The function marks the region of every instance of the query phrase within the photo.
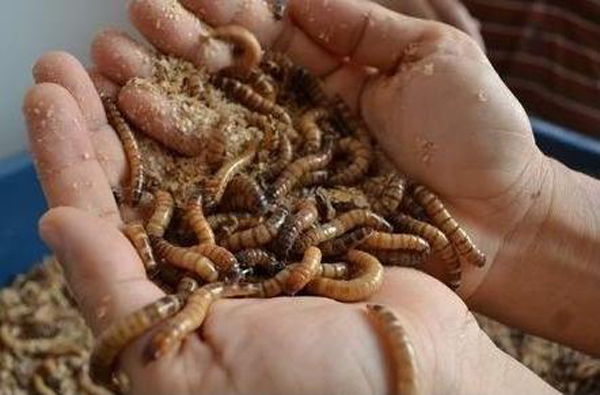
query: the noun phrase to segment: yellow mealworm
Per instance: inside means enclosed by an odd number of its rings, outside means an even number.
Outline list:
[[[202,194],[198,192],[192,195],[186,207],[184,219],[191,227],[195,234],[199,244],[215,244],[215,237],[211,226],[204,215]]]
[[[256,68],[249,71],[243,79],[243,81],[252,87],[255,91],[266,99],[274,102],[276,101],[277,93],[274,82],[271,77],[260,70],[261,69]]]
[[[292,272],[299,264],[291,264],[286,267],[271,278],[256,284],[251,284],[255,290],[255,294],[254,296],[264,298],[271,298],[282,294],[286,283],[288,279]]]
[[[59,336],[51,338],[20,339],[8,325],[2,325],[0,328],[0,344],[4,344],[7,348],[11,350],[16,354],[40,354],[60,356],[61,355],[82,353],[81,346],[73,342],[73,340],[64,336]]]
[[[249,229],[235,233],[230,236],[223,242],[223,246],[232,252],[236,252],[243,249],[254,248],[259,247],[268,243],[276,236],[283,223],[289,214],[288,210],[284,207],[278,207],[267,221]]]
[[[467,262],[476,266],[481,267],[485,265],[486,259],[485,255],[477,248],[463,229],[458,224],[445,207],[439,198],[432,192],[424,186],[418,184],[413,191],[413,198],[424,208],[432,223],[440,229],[452,243],[458,252]]]
[[[367,307],[367,313],[376,323],[385,337],[385,343],[391,348],[393,361],[395,380],[394,393],[405,395],[415,395],[421,393],[417,375],[418,375],[418,369],[414,347],[406,331],[393,311],[387,307],[370,303]]]
[[[299,183],[303,187],[307,187],[320,185],[324,185],[328,182],[329,178],[329,172],[326,170],[320,170],[305,174],[302,176]]]
[[[408,250],[423,253],[429,253],[430,247],[428,243],[423,239],[421,237],[410,234],[396,234],[375,231],[367,237],[360,245],[361,248],[365,248],[373,250]]]
[[[318,245],[324,242],[340,236],[349,231],[359,227],[368,227],[379,230],[386,231],[391,231],[392,227],[384,218],[368,210],[360,209],[356,209],[342,214],[331,221],[311,230],[300,236],[294,246],[294,252],[302,252],[310,246]]]
[[[341,236],[323,243],[319,244],[319,246],[324,256],[336,256],[345,254],[359,245],[373,233],[374,229],[367,227],[362,227],[347,233]]]
[[[226,157],[227,151],[227,140],[225,132],[230,124],[226,120],[221,120],[220,124],[216,128],[212,130],[207,140],[205,148],[205,157],[207,163],[211,168],[222,164]]]
[[[133,222],[125,226],[124,232],[135,248],[143,263],[147,273],[154,274],[157,268],[157,264],[153,254],[148,234],[141,223],[137,222]]]
[[[154,237],[151,236],[151,241],[157,256],[165,260],[179,268],[196,273],[204,280],[208,282],[215,282],[218,278],[219,274],[211,260],[200,254],[188,248],[184,248],[175,246],[163,239]]]
[[[180,297],[176,295],[165,296],[118,321],[105,330],[97,339],[90,358],[90,376],[94,382],[114,389],[113,374],[114,366],[119,355],[127,345],[160,322],[166,319],[176,313],[181,309],[183,303]]]
[[[316,153],[321,147],[322,137],[323,133],[318,124],[321,121],[325,119],[329,116],[329,112],[324,108],[317,107],[309,110],[301,116],[298,122],[298,129],[302,134],[304,138],[304,151],[307,153]]]
[[[357,250],[352,250],[347,254],[347,258],[352,268],[351,270],[353,278],[349,280],[338,280],[321,277],[315,279],[308,284],[305,288],[311,294],[327,297],[344,302],[356,302],[367,299],[378,291],[383,283],[384,269],[380,262],[373,256],[365,252]]]
[[[263,177],[268,180],[281,175],[281,174],[291,162],[293,158],[293,148],[290,139],[286,134],[280,135],[277,160],[263,173]]]
[[[258,214],[262,214],[267,209],[267,199],[265,194],[256,180],[246,175],[241,174],[234,177],[227,186],[225,191],[222,205],[225,210],[235,210],[247,211]]]
[[[201,244],[190,248],[194,251],[210,259],[216,266],[218,270],[228,278],[234,278],[238,276],[240,270],[238,261],[234,255],[231,252],[224,248],[213,244]]]
[[[255,269],[256,268],[259,273],[268,276],[272,276],[283,269],[283,264],[279,261],[277,259],[274,254],[262,249],[246,249],[239,252],[235,255],[238,261],[243,267]]]
[[[213,177],[206,180],[204,184],[204,208],[209,211],[215,208],[220,202],[231,179],[245,168],[252,163],[257,151],[257,143],[251,143],[244,151],[241,155],[226,162]]]
[[[331,279],[345,279],[348,277],[349,273],[348,267],[346,263],[322,263],[316,273],[314,277],[316,278],[321,277]]]
[[[315,202],[309,198],[301,201],[298,206],[297,211],[293,216],[289,216],[283,224],[274,244],[278,249],[280,257],[287,257],[297,239],[302,232],[314,224],[318,218],[319,214]]]
[[[248,85],[233,79],[221,76],[216,76],[213,80],[215,85],[219,88],[227,92],[242,104],[251,110],[267,115],[271,115],[277,119],[287,124],[291,124],[291,117],[285,109],[274,102],[265,98],[255,91]]]
[[[144,166],[140,149],[136,138],[133,132],[129,126],[112,98],[104,97],[103,102],[109,124],[114,128],[122,142],[123,146],[129,165],[129,176],[128,197],[128,202],[134,205],[140,202],[144,186]]]
[[[413,251],[397,250],[373,250],[368,252],[370,253],[378,258],[384,265],[404,267],[416,267],[420,266],[424,262],[428,255],[423,253],[418,253]]]
[[[377,180],[379,185],[371,187],[372,183],[366,183],[366,188],[371,188],[374,193],[369,194],[371,206],[374,211],[383,215],[392,215],[397,213],[404,196],[407,182],[406,179],[395,173],[391,173],[382,178]]]
[[[291,272],[284,285],[284,292],[289,295],[294,295],[303,289],[310,281],[314,279],[321,265],[321,261],[322,255],[320,250],[315,247],[309,247],[304,253],[303,260],[291,270]]]
[[[366,146],[370,148],[372,144],[371,138],[367,127],[362,120],[354,115],[352,111],[344,101],[341,96],[337,95],[330,101],[334,108],[335,117],[334,118],[337,122],[337,126],[345,132],[345,134],[353,136]]]
[[[290,73],[294,70],[294,65],[290,58],[286,55],[280,52],[267,52],[264,57],[260,67],[263,70],[274,78],[281,83],[281,86],[286,86]]]
[[[338,142],[337,151],[348,155],[350,159],[349,164],[346,168],[333,175],[330,179],[330,185],[350,185],[355,183],[365,176],[371,164],[373,157],[371,148],[358,140],[351,137],[346,137]]]
[[[457,289],[461,283],[461,265],[457,254],[452,245],[444,234],[437,228],[427,223],[415,219],[405,214],[398,214],[391,219],[392,223],[397,227],[404,231],[412,233],[419,236],[428,241],[434,254],[438,255],[445,265],[446,273],[446,277],[445,282],[453,289]]]
[[[262,161],[267,160],[272,151],[279,146],[279,134],[277,128],[271,123],[268,116],[254,112],[252,112],[246,115],[246,120],[249,126],[253,126],[263,131],[264,135],[260,145],[259,160]]]
[[[272,200],[277,201],[288,194],[298,183],[305,174],[325,168],[330,162],[332,158],[331,145],[329,142],[324,145],[324,151],[320,153],[303,157],[295,161],[286,168],[273,184],[270,194]]]
[[[233,51],[234,65],[230,68],[240,73],[245,74],[255,67],[259,66],[262,56],[262,49],[255,35],[251,32],[239,25],[218,26],[211,35],[214,38],[230,42],[233,46]]]
[[[174,209],[174,203],[173,198],[169,192],[160,190],[154,194],[155,208],[153,213],[146,226],[147,232],[149,236],[159,237],[163,236],[171,220]]]

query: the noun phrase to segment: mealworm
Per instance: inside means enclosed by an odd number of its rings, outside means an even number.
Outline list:
[[[374,231],[374,229],[367,227],[362,227],[342,235],[334,239],[329,240],[323,243],[319,244],[319,246],[324,256],[336,256],[345,254],[359,245],[371,235]]]
[[[305,288],[311,294],[327,297],[344,302],[356,302],[367,299],[379,290],[383,282],[384,269],[380,262],[373,256],[365,252],[357,250],[352,250],[347,254],[347,258],[352,267],[352,273],[356,276],[349,280],[338,280],[321,277],[315,279],[308,284]]]
[[[174,209],[174,203],[173,198],[169,192],[160,190],[154,194],[155,208],[153,213],[146,226],[148,235],[156,237],[162,237],[164,234],[171,220]]]
[[[288,56],[280,52],[267,52],[260,66],[260,68],[280,82],[282,86],[286,86],[290,74],[294,68],[294,64]]]
[[[317,107],[309,110],[302,115],[298,121],[298,130],[303,134],[304,140],[304,151],[307,153],[315,153],[321,148],[322,136],[323,133],[318,123],[329,116],[329,112],[324,108]]]
[[[212,168],[221,164],[222,164],[226,157],[227,151],[227,144],[226,131],[230,124],[229,122],[222,120],[218,126],[214,129],[211,132],[207,139],[205,149],[205,155],[206,163]]]
[[[113,376],[114,365],[119,355],[128,344],[162,321],[176,313],[181,309],[183,303],[181,298],[176,295],[169,295],[161,298],[137,311],[134,312],[113,324],[98,337],[90,357],[90,376],[95,383],[114,389]]]
[[[80,345],[74,343],[72,339],[63,336],[59,336],[51,338],[37,338],[24,340],[15,335],[14,331],[7,324],[0,326],[0,344],[4,344],[7,348],[11,350],[16,354],[33,354],[56,355],[76,354],[81,353],[82,350]]]
[[[263,131],[264,135],[260,144],[260,149],[258,156],[259,161],[267,161],[273,150],[280,145],[279,139],[280,135],[276,127],[272,125],[267,116],[253,112],[251,112],[246,117],[249,126],[253,126]]]
[[[293,82],[294,91],[305,97],[310,102],[317,107],[330,108],[330,99],[326,94],[319,79],[304,68],[299,67],[294,71]]]
[[[346,279],[349,274],[348,266],[344,263],[322,263],[316,273],[314,277],[316,278],[321,277],[331,279]]]
[[[250,69],[247,75],[243,78],[244,82],[248,84],[255,91],[266,99],[275,103],[277,95],[277,91],[275,87],[274,82],[270,76],[259,69],[255,68],[251,70]]]
[[[178,285],[177,286],[177,293],[183,295],[188,295],[192,293],[198,289],[199,285],[197,281],[191,277],[185,276],[180,280]]]
[[[137,139],[115,103],[114,99],[107,97],[102,98],[107,118],[109,123],[114,129],[120,137],[129,165],[129,184],[127,190],[128,201],[133,205],[137,205],[141,198],[144,187],[144,165],[142,160],[142,156]]]
[[[232,179],[227,186],[224,195],[224,201],[223,208],[226,210],[234,210],[248,211],[257,214],[261,214],[267,209],[267,198],[261,187],[255,179],[243,174],[239,174]]]
[[[318,210],[314,201],[309,199],[304,199],[298,206],[297,212],[292,216],[288,217],[282,226],[280,231],[275,240],[274,245],[277,246],[280,256],[286,258],[291,250],[294,244],[301,233],[315,223],[319,216]]]
[[[45,382],[43,377],[38,373],[36,373],[33,377],[33,387],[38,394],[43,395],[56,395],[57,393]]]
[[[287,195],[298,183],[303,176],[308,173],[325,168],[330,162],[332,158],[331,144],[327,142],[323,152],[316,154],[303,157],[295,161],[286,168],[274,183],[269,194],[273,202],[276,201]]]
[[[268,169],[264,171],[262,175],[265,179],[269,180],[275,177],[280,176],[283,171],[288,167],[291,162],[293,158],[293,148],[290,139],[287,135],[284,134],[280,136],[278,150],[277,159]]]
[[[141,223],[137,222],[134,222],[126,225],[123,231],[135,248],[143,263],[147,273],[154,274],[157,268],[157,264],[153,254],[148,234]]]
[[[290,295],[294,295],[304,288],[310,281],[314,279],[321,265],[321,261],[322,255],[320,250],[315,247],[309,247],[304,253],[303,260],[291,270],[290,274],[286,281],[285,281],[283,289],[286,294]]]
[[[453,289],[457,289],[461,283],[461,265],[457,254],[452,245],[444,234],[437,228],[431,225],[413,218],[404,214],[398,214],[391,219],[393,224],[404,231],[412,233],[419,236],[428,241],[433,251],[442,261],[445,265],[447,278],[445,282]]]
[[[238,261],[234,255],[231,252],[224,248],[213,244],[201,244],[190,248],[193,250],[209,259],[216,265],[219,272],[224,273],[225,277],[230,278],[236,278],[239,274],[240,270]]]
[[[419,220],[423,221],[427,221],[427,215],[423,207],[418,204],[413,198],[410,194],[405,194],[401,202],[400,207],[401,211],[407,213],[412,217]]]
[[[242,104],[251,110],[267,115],[271,115],[277,119],[289,125],[292,123],[291,118],[287,111],[276,103],[265,98],[255,91],[248,85],[233,79],[221,76],[216,76],[213,80],[215,85],[219,88],[227,92]]]
[[[238,261],[243,266],[250,268],[257,268],[260,272],[266,276],[272,276],[283,269],[283,264],[271,253],[262,249],[247,249],[240,251],[235,255]]]
[[[213,282],[217,280],[219,274],[214,265],[213,262],[204,256],[188,248],[184,248],[175,246],[163,239],[154,237],[151,236],[151,241],[157,256],[167,261],[177,267],[183,269],[196,273],[203,279],[208,282]]]
[[[202,194],[197,191],[190,199],[185,209],[184,219],[191,227],[195,234],[199,244],[215,244],[215,236],[211,226],[204,215]]]
[[[226,162],[213,177],[206,180],[204,184],[204,206],[205,210],[209,211],[215,208],[220,202],[227,186],[232,178],[246,167],[253,161],[257,151],[257,143],[251,143],[244,151],[241,155]]]
[[[345,233],[358,227],[369,227],[378,230],[387,231],[391,231],[392,227],[384,218],[368,210],[362,209],[357,209],[346,212],[340,215],[333,220],[307,232],[299,237],[294,246],[294,252],[301,252],[311,245],[318,245],[324,242],[335,238]]]
[[[419,253],[411,251],[399,250],[373,250],[369,252],[382,262],[382,264],[391,266],[408,267],[417,267],[421,265],[425,260],[428,255],[423,253]]]
[[[373,231],[360,245],[361,247],[373,250],[408,250],[427,254],[430,250],[429,244],[423,239],[421,237],[410,234],[398,234]]]
[[[347,137],[339,141],[336,151],[343,153],[349,156],[350,160],[348,166],[344,169],[333,175],[330,179],[330,185],[350,185],[355,183],[365,176],[372,162],[372,153],[371,148],[358,140],[351,137]]]
[[[199,98],[203,95],[206,90],[204,80],[201,75],[197,74],[188,77],[186,76],[183,80],[183,86],[182,90],[190,96]]]
[[[326,170],[320,170],[305,174],[301,178],[299,184],[303,187],[307,187],[320,185],[324,185],[328,182],[329,178],[329,172]]]
[[[88,366],[84,365],[80,370],[78,374],[78,384],[81,389],[87,394],[94,395],[110,395],[113,394],[106,389],[93,383],[90,378]]]
[[[348,135],[352,135],[365,145],[370,148],[372,144],[371,138],[367,127],[360,118],[356,117],[340,95],[336,95],[330,102],[334,109],[334,121],[340,129],[344,131]]]
[[[289,214],[288,210],[284,207],[278,207],[267,221],[249,229],[235,233],[230,236],[222,243],[224,247],[233,252],[236,252],[243,249],[254,248],[259,247],[270,242],[277,234],[283,223]]]
[[[232,232],[241,229],[247,229],[258,225],[265,221],[263,216],[258,216],[248,213],[218,213],[207,217],[207,220],[212,229],[218,230],[222,228],[226,228]]]
[[[262,48],[255,35],[251,32],[239,25],[228,25],[218,27],[214,30],[211,36],[217,39],[230,42],[233,46],[233,51],[234,63],[231,67],[231,69],[244,75],[259,65],[262,57]]]
[[[375,193],[370,195],[371,206],[375,212],[385,215],[391,215],[397,212],[404,197],[407,182],[406,179],[395,173],[391,173],[380,179],[377,187]],[[366,184],[370,187],[370,183]]]
[[[432,192],[424,186],[418,184],[413,191],[413,198],[423,207],[433,223],[441,230],[452,243],[458,252],[467,262],[476,266],[481,267],[485,265],[486,259],[485,255],[476,247],[469,237],[447,210],[439,198]]]
[[[389,308],[381,305],[373,304],[366,305],[367,313],[375,322],[380,327],[381,331],[385,336],[385,342],[391,347],[395,377],[395,384],[394,393],[406,395],[415,395],[421,393],[419,383],[417,378],[418,370],[414,347],[406,331],[393,311]]]
[[[249,284],[254,288],[255,292],[254,296],[262,298],[271,298],[282,294],[286,283],[288,279],[292,272],[299,264],[290,264],[271,278],[255,284]]]

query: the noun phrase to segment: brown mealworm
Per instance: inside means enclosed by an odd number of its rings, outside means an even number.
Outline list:
[[[232,252],[236,252],[243,249],[254,248],[259,247],[268,243],[276,236],[283,223],[289,214],[289,211],[284,207],[280,207],[275,210],[267,221],[249,229],[235,233],[230,236],[224,241],[223,246]]]
[[[234,278],[238,276],[240,270],[238,261],[234,255],[231,252],[224,248],[213,244],[201,244],[190,248],[193,250],[209,259],[217,266],[218,270],[228,278]]]
[[[262,216],[258,216],[248,213],[218,213],[207,217],[207,220],[212,229],[218,230],[223,228],[227,228],[230,230],[235,231],[239,229],[247,229],[258,225],[264,222],[265,218]]]
[[[375,322],[380,327],[381,331],[385,336],[385,342],[389,346],[391,346],[395,377],[395,384],[394,393],[406,395],[415,395],[420,393],[420,388],[417,376],[418,370],[414,347],[406,331],[395,314],[390,308],[381,305],[371,304],[367,304],[367,313]]]
[[[151,241],[157,256],[165,260],[179,268],[196,273],[204,280],[208,282],[213,282],[218,279],[219,273],[216,269],[212,261],[200,254],[188,248],[184,248],[175,246],[163,239],[151,236]]]
[[[365,176],[371,164],[373,156],[370,146],[364,144],[358,140],[351,137],[346,137],[338,142],[337,151],[345,154],[350,158],[348,166],[331,177],[330,182],[331,185],[350,185],[355,183]]]
[[[321,147],[322,137],[323,133],[318,124],[321,121],[325,119],[329,116],[329,112],[324,108],[317,107],[309,110],[302,115],[298,121],[298,129],[302,134],[304,138],[304,144],[303,148],[305,153],[316,153]]]
[[[225,191],[222,205],[225,210],[235,210],[248,211],[257,214],[261,214],[267,209],[267,199],[265,194],[256,180],[247,175],[239,174],[232,179],[227,186]]]
[[[344,101],[341,96],[337,95],[330,102],[333,106],[335,115],[334,119],[337,120],[337,125],[341,130],[345,131],[345,134],[354,136],[356,138],[362,143],[371,149],[372,143],[371,138],[367,127],[362,120],[354,115],[352,111]]]
[[[415,219],[405,214],[399,214],[390,219],[393,224],[404,231],[412,233],[419,236],[428,241],[433,251],[442,261],[445,265],[446,273],[447,278],[445,282],[453,289],[457,289],[461,283],[461,273],[462,273],[460,261],[452,245],[444,234],[437,228],[427,223]]]
[[[356,302],[367,299],[379,290],[383,282],[384,269],[380,262],[373,256],[365,252],[357,250],[352,250],[347,254],[347,258],[352,268],[351,272],[357,275],[349,280],[337,280],[321,277],[315,279],[308,284],[305,288],[311,294],[327,297],[344,302]]]
[[[423,185],[417,185],[413,191],[413,197],[425,210],[431,221],[435,225],[441,230],[452,243],[456,249],[459,255],[463,257],[468,263],[480,267],[484,266],[486,261],[486,257],[474,244],[466,233],[451,215],[437,196]]]
[[[268,161],[272,151],[280,145],[280,134],[275,126],[271,124],[269,117],[262,114],[251,112],[246,117],[249,126],[253,126],[261,130],[264,134],[260,146],[260,150],[258,154],[258,161]]]
[[[404,196],[407,180],[396,173],[389,173],[381,179],[377,179],[378,185],[375,185],[371,182],[367,182],[365,186],[365,190],[371,188],[375,193],[369,194],[371,206],[374,211],[382,215],[392,215],[397,213]]]
[[[287,80],[294,68],[294,64],[288,56],[280,52],[267,52],[260,66],[260,68],[270,75],[274,78],[281,83],[281,86],[287,86]]]
[[[321,107],[326,108],[330,107],[330,99],[326,94],[319,79],[304,68],[299,67],[294,71],[293,82],[294,90],[302,96],[306,96],[307,100],[317,107]]]
[[[291,270],[290,274],[285,283],[283,289],[286,294],[290,295],[294,295],[303,289],[310,281],[314,279],[321,265],[321,261],[322,255],[320,250],[315,247],[309,247],[304,253],[303,260]]]
[[[412,217],[419,220],[423,221],[427,221],[427,215],[423,207],[418,204],[413,198],[410,194],[405,194],[402,201],[400,205],[400,210],[408,214]]]
[[[181,309],[183,303],[180,297],[175,295],[171,295],[163,297],[114,323],[97,338],[95,345],[90,357],[90,376],[94,382],[109,388],[114,388],[113,377],[113,373],[114,365],[119,355],[128,344],[162,321],[176,313]]]
[[[283,269],[283,264],[279,261],[277,259],[274,254],[262,249],[248,249],[237,252],[235,256],[242,266],[250,268],[256,268],[263,274],[267,276],[272,276]]]
[[[9,325],[2,325],[0,328],[0,343],[4,344],[9,349],[18,354],[35,354],[54,355],[77,354],[82,352],[81,346],[77,344],[73,343],[72,339],[63,336],[59,336],[51,338],[46,338],[22,339],[16,336]]]
[[[227,140],[225,132],[230,125],[228,121],[221,120],[218,126],[214,129],[211,132],[207,139],[205,149],[205,158],[208,165],[213,168],[222,164],[226,157],[227,151]]]
[[[300,234],[315,223],[319,216],[318,210],[314,201],[310,199],[305,199],[298,204],[297,211],[294,215],[288,217],[282,226],[280,231],[275,240],[274,245],[278,248],[280,256],[286,258]]]
[[[305,174],[301,178],[299,184],[303,187],[308,187],[313,186],[324,185],[328,182],[329,178],[329,172],[326,170],[320,170]]]
[[[324,256],[337,256],[345,254],[359,245],[373,233],[374,229],[367,227],[362,227],[342,235],[338,237],[319,244],[319,246]]]
[[[293,158],[293,147],[291,143],[290,139],[286,134],[282,134],[279,140],[278,153],[277,159],[262,175],[265,179],[270,180],[275,177],[280,176],[283,171],[288,167],[291,162]]]
[[[159,237],[163,236],[171,220],[174,209],[174,201],[172,195],[166,191],[159,190],[154,194],[155,208],[153,213],[146,226],[147,232],[149,236]]]
[[[360,244],[360,248],[366,248],[372,250],[407,250],[421,253],[428,254],[430,250],[429,244],[421,237],[410,234],[398,234],[374,231]]]
[[[127,189],[128,202],[134,205],[138,204],[141,198],[144,186],[144,165],[142,160],[142,156],[137,139],[113,99],[108,97],[103,97],[103,102],[109,124],[114,128],[121,140],[129,166],[129,185]]]
[[[193,194],[185,209],[184,219],[191,227],[195,234],[199,244],[215,244],[215,237],[211,226],[204,215],[202,194],[199,192]]]
[[[404,267],[408,267],[412,268],[420,266],[424,262],[428,255],[421,253],[417,253],[413,251],[397,250],[373,250],[369,252],[378,258],[384,265]]]
[[[270,76],[259,69],[255,68],[248,72],[248,74],[244,77],[243,81],[252,87],[252,89],[269,101],[276,102],[277,92],[274,82]]]
[[[233,45],[233,51],[234,63],[230,69],[245,75],[260,64],[262,56],[262,48],[255,35],[251,32],[239,25],[229,25],[217,27],[210,36],[219,40],[227,41]]]
[[[135,248],[143,263],[147,273],[154,274],[157,268],[157,264],[153,254],[148,234],[141,223],[137,222],[134,222],[126,225],[123,231],[132,244]]]
[[[388,231],[392,230],[391,225],[382,217],[369,210],[361,209],[357,209],[341,214],[333,220],[307,232],[300,237],[295,244],[294,249],[295,252],[301,252],[312,245],[317,245],[340,236],[345,233],[358,227],[369,227],[377,230]]]

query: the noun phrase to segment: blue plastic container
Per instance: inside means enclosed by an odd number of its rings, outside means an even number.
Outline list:
[[[37,232],[37,221],[47,208],[32,163],[25,154],[0,163],[0,206],[3,210],[0,222],[0,286],[4,285],[12,279],[16,274],[25,272],[34,264],[40,261],[48,252],[39,238]],[[600,141],[589,138],[536,119],[532,119],[537,141],[543,151],[575,169],[600,178]]]

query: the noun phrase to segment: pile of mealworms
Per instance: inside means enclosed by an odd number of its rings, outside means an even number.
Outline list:
[[[115,97],[102,98],[109,121],[120,137],[129,163],[129,176],[125,186],[114,191],[121,207],[136,212],[122,229],[140,255],[149,277],[166,291],[166,296],[114,324],[100,336],[91,357],[90,372],[96,382],[109,386],[115,386],[115,362],[125,346],[155,326],[160,326],[146,346],[146,354],[154,360],[177,348],[203,321],[212,303],[219,299],[237,297],[269,298],[281,295],[314,295],[346,302],[365,301],[382,287],[385,265],[418,268],[433,256],[443,263],[444,271],[439,279],[455,290],[461,285],[461,263],[482,267],[486,259],[432,191],[398,172],[372,140],[365,124],[351,112],[342,99],[326,95],[319,80],[281,54],[263,53],[255,37],[240,26],[227,26],[215,29],[207,39],[219,40],[231,46],[235,64],[213,75],[182,60],[156,54],[154,76],[130,80]],[[396,360],[397,381],[405,390],[417,385],[413,376],[414,362],[410,344],[393,313],[385,307],[368,305],[368,314],[385,329]],[[150,93],[158,111],[142,114],[130,97],[139,90]]]

